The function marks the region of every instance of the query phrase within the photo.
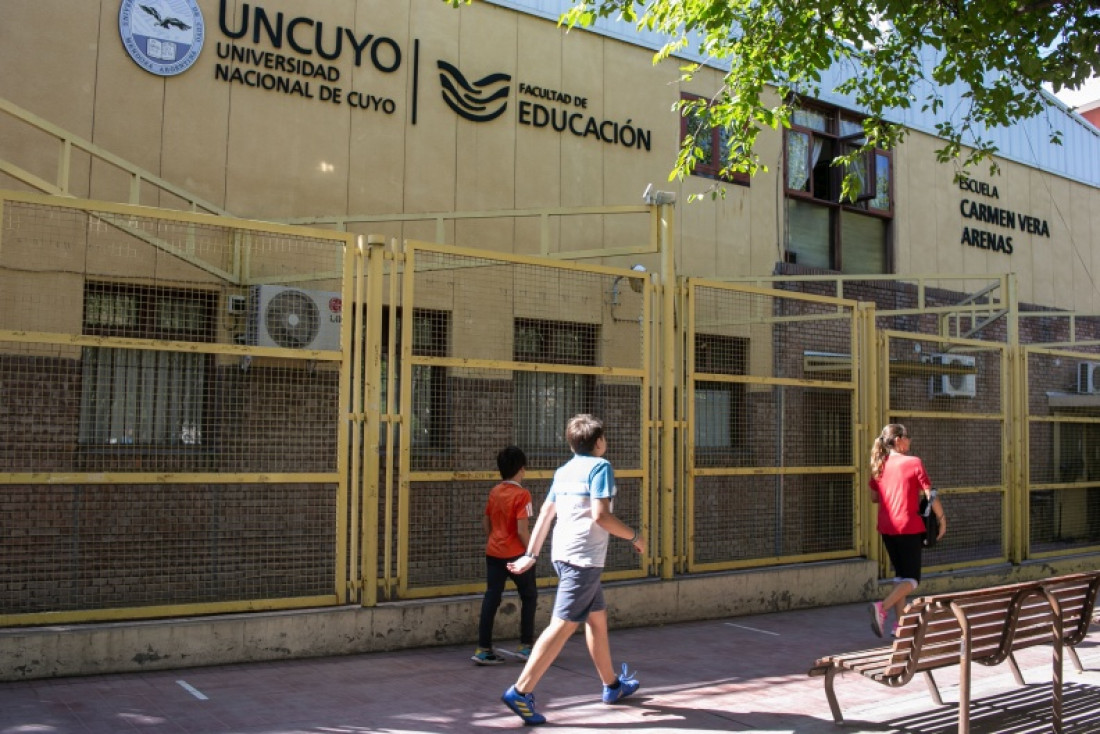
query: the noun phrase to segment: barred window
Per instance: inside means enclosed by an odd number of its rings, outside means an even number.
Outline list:
[[[529,453],[558,452],[566,445],[564,431],[567,421],[576,414],[594,412],[595,381],[593,375],[541,372],[519,370],[514,377],[515,442]],[[514,323],[514,360],[524,362],[575,365],[596,365],[597,325],[527,319],[516,319]]]
[[[87,347],[83,349],[79,442],[83,445],[189,446],[203,444],[204,405],[210,356],[196,353],[109,347]],[[83,332],[88,335],[160,340],[212,342],[217,295],[209,292],[182,291],[106,283],[90,283],[85,287]]]
[[[746,441],[747,412],[745,384],[711,381],[703,379],[695,382],[694,404],[695,414],[695,447],[697,452],[717,453],[743,447]],[[743,338],[698,333],[695,338],[695,373],[742,375],[746,373],[748,340]]]
[[[412,411],[409,418],[412,446],[424,448],[444,448],[446,405],[446,374],[444,368],[427,365],[412,365]],[[413,309],[413,354],[419,356],[446,356],[450,321],[448,312],[423,309]],[[383,311],[382,322],[381,406],[382,413],[392,412],[387,404],[389,379],[394,379],[395,413],[400,404],[400,367],[390,370],[388,350],[390,341],[388,307]],[[402,314],[398,313],[396,319],[397,327],[395,353],[399,356],[401,352]]]

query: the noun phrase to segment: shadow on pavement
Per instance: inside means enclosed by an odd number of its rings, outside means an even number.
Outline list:
[[[1052,702],[1052,687],[1050,683],[1028,685],[1008,692],[972,700],[970,710],[970,727],[972,734],[991,734],[1037,732],[1051,732]],[[1100,732],[1100,687],[1076,682],[1065,682],[1063,686],[1063,732],[1082,734]],[[889,730],[907,734],[925,734],[952,733],[956,731],[958,711],[957,704],[944,706],[931,711],[885,722]]]

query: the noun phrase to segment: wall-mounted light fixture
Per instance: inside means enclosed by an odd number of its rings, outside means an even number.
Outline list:
[[[610,299],[608,304],[613,307],[619,306],[619,286],[620,282],[625,276],[616,276],[613,280],[609,292]],[[642,279],[638,278],[630,278],[629,283],[631,290],[637,293],[641,293],[644,286]],[[646,266],[640,264],[634,264],[631,269],[633,272],[643,273],[647,272]]]

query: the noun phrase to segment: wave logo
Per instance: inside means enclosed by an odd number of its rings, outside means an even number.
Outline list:
[[[440,59],[437,63],[440,73],[443,99],[454,112],[465,119],[476,122],[487,122],[497,118],[506,110],[510,91],[510,74],[494,73],[472,83],[454,66]]]

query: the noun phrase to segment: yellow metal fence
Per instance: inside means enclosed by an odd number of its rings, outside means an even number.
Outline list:
[[[913,290],[896,281],[844,286],[847,299],[813,282],[779,278],[751,285],[674,278],[665,210],[645,212],[652,238],[630,251],[661,254],[663,271],[655,273],[560,257],[529,256],[63,198],[0,192],[0,557],[0,626],[362,603],[474,592],[483,584],[482,512],[500,447],[519,444],[529,456],[527,485],[540,505],[556,467],[570,457],[561,433],[571,414],[591,411],[605,420],[618,486],[616,513],[648,534],[647,554],[612,545],[607,578],[642,578],[880,554],[864,483],[870,441],[888,420],[906,423],[951,516],[951,534],[927,559],[932,571],[1098,550],[1100,539],[1100,362],[1087,320],[1074,319],[1070,330],[1038,325],[1020,331],[1060,339],[1058,346],[1020,345],[1011,300],[987,291],[981,303],[920,284]],[[541,583],[553,583],[550,567],[541,561]]]
[[[9,193],[0,202],[0,479],[3,571],[0,580],[0,621],[4,624],[152,616],[340,603],[346,580],[346,538],[336,533],[336,519],[347,510],[339,469],[341,375],[339,299],[347,235],[93,202]],[[305,287],[329,296],[310,312],[292,296]],[[262,299],[271,319],[254,319]],[[322,331],[328,341],[312,341]]]

